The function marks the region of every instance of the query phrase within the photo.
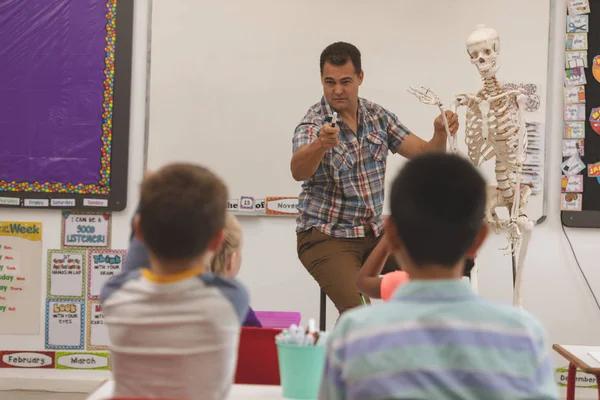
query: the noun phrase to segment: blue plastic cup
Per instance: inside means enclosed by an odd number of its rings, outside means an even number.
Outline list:
[[[292,399],[317,399],[325,362],[325,346],[303,346],[292,344],[277,344],[281,384],[284,397]]]

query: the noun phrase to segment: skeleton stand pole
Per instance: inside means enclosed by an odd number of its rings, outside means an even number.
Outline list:
[[[511,243],[511,252],[512,268],[513,288],[514,291],[516,284],[517,264],[516,256],[514,246],[515,245]]]

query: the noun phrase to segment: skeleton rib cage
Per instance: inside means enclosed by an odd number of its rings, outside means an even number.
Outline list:
[[[477,167],[484,162],[495,157],[495,172],[498,189],[507,203],[513,203],[517,181],[517,175],[521,170],[526,157],[527,137],[519,137],[519,130],[521,126],[521,116],[515,93],[504,92],[494,77],[490,79],[484,79],[484,89],[478,92],[475,97],[462,95],[457,96],[458,105],[463,105],[467,107],[465,137],[468,156]],[[498,97],[504,94],[506,95],[490,103],[488,99]]]

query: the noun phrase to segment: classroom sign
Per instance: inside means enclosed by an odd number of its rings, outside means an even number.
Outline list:
[[[82,251],[72,251],[48,250],[47,295],[50,298],[76,298],[83,299],[85,295],[85,253]]]
[[[48,299],[46,306],[46,328],[45,343],[46,349],[54,349],[83,350],[84,346],[84,302],[81,300],[54,300]]]
[[[584,373],[580,370],[577,370],[575,382],[577,388],[593,389],[597,389],[597,381],[594,375]],[[568,375],[568,366],[563,368],[557,368],[554,373],[555,381],[559,386],[563,387],[567,387]]]
[[[83,213],[63,212],[62,217],[62,248],[106,248],[110,247],[111,219],[111,215],[107,213]]]
[[[0,368],[22,368],[26,369],[49,368],[54,368],[54,353],[50,352],[28,351],[2,351],[0,354]]]
[[[7,334],[38,334],[40,330],[41,272],[40,263],[42,252],[42,224],[35,222],[13,222],[1,221],[0,226],[0,335]]]
[[[26,350],[16,351],[13,350],[9,351],[0,351],[0,369],[7,368],[32,369],[50,369],[73,370],[110,370],[110,356],[108,352],[88,352],[84,351],[80,352],[62,351],[36,351]]]
[[[56,369],[99,370],[110,370],[109,353],[85,352],[56,352]]]
[[[109,341],[109,336],[107,327],[104,323],[104,320],[102,312],[102,306],[100,302],[95,300],[89,302],[87,316],[88,314],[87,335],[87,349],[94,350],[104,350],[108,349]]]
[[[296,216],[298,212],[298,197],[266,197],[266,215]]]
[[[88,299],[98,299],[101,291],[107,280],[113,276],[121,272],[126,251],[124,250],[90,250],[88,253],[88,275],[89,279],[88,290]]]

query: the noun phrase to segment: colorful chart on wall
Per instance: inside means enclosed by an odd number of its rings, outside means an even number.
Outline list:
[[[9,334],[39,334],[40,328],[41,275],[40,261],[42,257],[42,224],[33,222],[18,222],[2,221],[0,225],[0,335]]]
[[[571,160],[572,173],[568,173],[568,183],[561,177],[561,189],[567,185],[561,197],[561,222],[567,227],[594,228],[600,228],[600,156],[600,0],[577,1],[576,4],[587,7],[587,11],[581,11],[576,15],[569,15],[572,25],[567,24],[567,29],[574,28],[581,30],[580,36],[586,36],[587,48],[582,55],[584,62],[582,68],[585,75],[585,85],[578,92],[585,91],[585,95],[579,98],[576,120],[565,120],[565,136],[563,140],[563,163],[569,161],[576,145],[578,158]],[[577,97],[573,94],[569,95],[565,94],[565,102]],[[566,88],[566,93],[575,92],[575,88]],[[569,59],[571,55],[567,52],[566,58]],[[566,153],[564,150],[570,148]]]
[[[26,0],[6,0],[0,9],[0,206],[110,210],[119,211],[126,207],[129,122],[133,2],[112,0]]]

